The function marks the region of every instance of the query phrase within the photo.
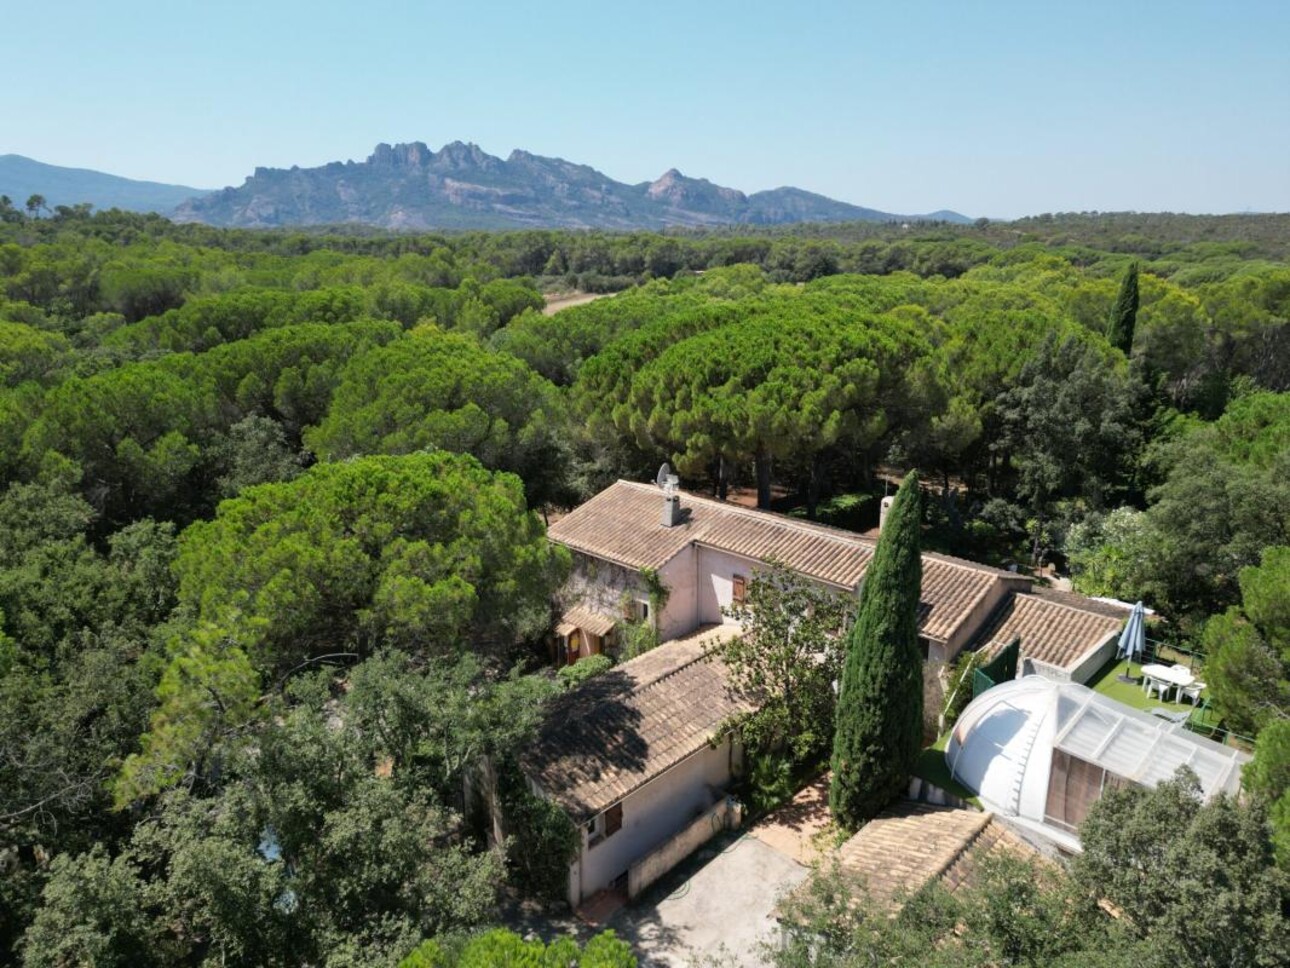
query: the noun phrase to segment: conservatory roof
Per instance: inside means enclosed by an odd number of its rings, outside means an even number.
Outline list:
[[[1222,745],[1188,730],[1182,725],[1159,719],[1076,684],[1054,683],[1057,688],[1054,747],[1087,762],[1093,763],[1122,778],[1147,786],[1153,786],[1172,777],[1181,766],[1188,766],[1197,774],[1206,797],[1221,792],[1236,793],[1240,784],[1240,767],[1247,757],[1239,751]]]
[[[1053,750],[1059,750],[1133,783],[1151,787],[1173,776],[1179,767],[1187,766],[1196,774],[1205,797],[1238,791],[1242,766],[1248,755],[1187,730],[1183,725],[1161,720],[1080,685],[1031,675],[993,687],[971,702],[955,726],[946,754],[953,774],[989,802],[1014,815],[1027,812],[1027,792],[1033,785],[1042,800]]]

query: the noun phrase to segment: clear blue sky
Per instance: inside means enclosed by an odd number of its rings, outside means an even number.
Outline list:
[[[0,0],[6,39],[0,99],[0,151],[134,177],[206,187],[240,184],[255,166],[308,166],[366,156],[379,141],[473,141],[501,156],[516,147],[589,164],[624,182],[651,180],[670,167],[749,191],[789,184],[891,212],[920,212],[943,208],[999,217],[1069,210],[1290,211],[1290,0],[1012,2],[881,0],[773,2],[581,2],[242,0]]]

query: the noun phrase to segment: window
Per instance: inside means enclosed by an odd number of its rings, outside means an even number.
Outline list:
[[[624,613],[627,620],[633,622],[645,623],[649,621],[650,611],[649,603],[645,600],[633,599],[625,603]]]
[[[734,575],[732,579],[732,602],[735,604],[742,604],[746,601],[747,581],[745,576],[741,575]]]
[[[584,827],[589,847],[594,847],[602,841],[622,829],[623,815],[622,803],[619,802],[585,823]]]
[[[623,821],[623,810],[622,803],[620,802],[607,809],[604,814],[604,836],[609,837],[621,829]]]

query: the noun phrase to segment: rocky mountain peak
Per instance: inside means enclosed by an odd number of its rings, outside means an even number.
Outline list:
[[[403,168],[422,168],[434,157],[434,152],[424,143],[418,142],[402,143],[392,146],[385,143],[378,144],[371,155],[367,158],[367,163],[376,166]]]
[[[687,180],[677,168],[670,168],[647,187],[647,195],[653,198],[658,198],[675,192],[682,183]]]
[[[435,156],[436,166],[458,170],[467,169],[495,169],[502,164],[501,160],[486,153],[477,144],[455,141],[445,145]]]
[[[746,201],[746,196],[738,190],[715,185],[706,179],[687,178],[677,168],[671,168],[646,189],[647,197],[677,207],[697,207],[703,211],[715,214],[719,211],[743,205]]]

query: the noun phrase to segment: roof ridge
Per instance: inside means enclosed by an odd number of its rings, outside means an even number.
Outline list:
[[[1037,594],[1035,589],[1017,589],[1010,592],[1011,597],[1024,596],[1033,601],[1065,609],[1070,611],[1105,619],[1119,623],[1119,619],[1115,617],[1094,609],[1086,609],[1073,604]]]
[[[770,521],[790,530],[833,538],[862,545],[871,552],[876,550],[877,540],[861,533],[818,522],[798,519],[779,512],[747,507],[698,494],[687,490],[679,490],[680,495],[691,500],[705,504],[721,511],[751,519]],[[923,550],[921,554],[946,564],[967,570],[985,572],[1023,580],[1032,580],[1027,576],[983,563],[935,551]],[[628,486],[636,490],[646,492],[658,489],[653,484],[619,478],[616,483]],[[692,540],[701,541],[704,531],[700,528]]]
[[[958,845],[928,879],[928,882],[941,879],[951,868],[968,854],[979,841],[993,820],[993,812],[987,811],[981,811],[975,826],[964,841]]]
[[[924,551],[920,553],[943,563],[967,570],[986,572],[1004,577],[1033,582],[1035,580],[1029,576],[983,563],[936,551]]]
[[[835,537],[845,541],[854,541],[866,545],[871,551],[876,545],[876,540],[846,529],[811,521],[805,521],[773,511],[746,507],[691,492],[687,490],[680,490],[681,496],[709,505],[726,512],[750,518],[771,521],[793,530]],[[648,491],[656,487],[648,483],[619,479],[617,483],[627,485],[638,490]]]

